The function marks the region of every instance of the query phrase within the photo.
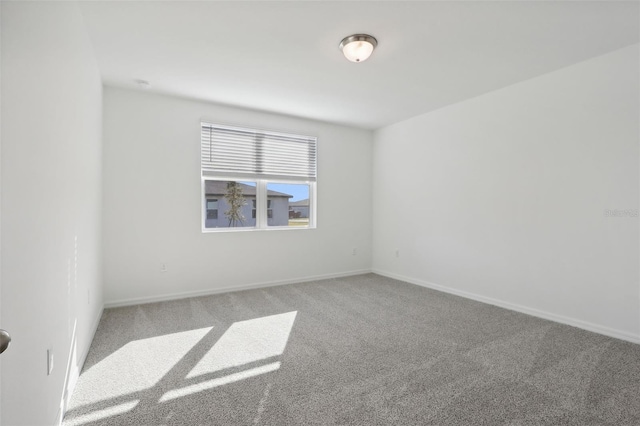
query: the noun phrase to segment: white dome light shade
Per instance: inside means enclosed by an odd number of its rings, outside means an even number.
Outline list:
[[[340,48],[347,59],[353,62],[362,62],[369,58],[374,49],[377,45],[377,40],[372,36],[364,34],[356,34],[344,38],[340,44]]]

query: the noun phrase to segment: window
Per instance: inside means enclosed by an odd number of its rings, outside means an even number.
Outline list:
[[[225,228],[250,228],[256,226],[255,217],[251,218],[251,199],[255,202],[256,190],[256,182],[250,181],[214,180],[206,180],[203,185],[205,205],[204,226],[205,229]]]
[[[206,219],[209,220],[217,220],[218,218],[218,200],[216,199],[207,199],[206,204],[206,208],[207,210],[206,215]]]
[[[203,194],[203,231],[225,228],[263,229],[272,228],[315,228],[315,204],[317,157],[317,139],[313,137],[219,125],[201,122],[201,170]]]
[[[268,198],[267,203],[267,218],[269,219],[273,218],[273,210],[271,206],[272,200]],[[256,215],[257,209],[257,200],[252,200],[253,207],[252,208],[252,218],[256,219],[257,213]]]
[[[310,188],[308,184],[280,183],[267,183],[267,192],[274,193],[285,194],[289,196],[287,204],[288,212],[287,226],[305,227],[309,226],[310,220]],[[282,198],[274,198],[274,203],[280,203]],[[268,225],[275,226],[279,225],[275,223]]]

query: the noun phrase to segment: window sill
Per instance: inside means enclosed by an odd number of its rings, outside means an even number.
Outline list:
[[[253,227],[237,228],[232,229],[230,228],[206,228],[202,229],[202,234],[213,233],[226,233],[245,232],[278,231],[286,231],[309,230],[317,229],[314,227],[307,226],[303,227],[302,226],[296,227],[290,227],[284,226],[280,227],[276,226],[265,228],[257,228]]]

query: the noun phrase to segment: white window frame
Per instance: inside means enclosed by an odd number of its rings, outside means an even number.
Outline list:
[[[317,180],[292,180],[279,178],[257,178],[254,176],[246,176],[246,177],[222,175],[210,176],[204,176],[201,170],[201,189],[200,193],[201,205],[201,217],[200,221],[202,233],[233,232],[296,230],[308,230],[317,228]],[[205,185],[208,180],[215,181],[219,181],[252,182],[256,182],[256,226],[225,227],[211,228],[206,227],[207,204],[206,203]],[[306,226],[276,226],[268,225],[267,202],[268,198],[267,189],[267,184],[294,184],[307,185],[309,189],[309,224]],[[254,130],[258,132],[265,132],[284,133],[286,132],[258,129]],[[210,120],[202,119],[200,124],[210,124],[215,122]],[[218,220],[224,217],[224,213],[218,208]],[[233,127],[240,127],[247,128],[246,126],[230,126]],[[317,149],[316,151],[316,168],[317,166]]]

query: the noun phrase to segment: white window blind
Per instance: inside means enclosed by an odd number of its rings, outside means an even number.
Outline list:
[[[201,168],[203,177],[231,177],[261,179],[282,179],[298,181],[315,182],[317,169],[317,139],[312,137],[220,125],[201,122]]]

